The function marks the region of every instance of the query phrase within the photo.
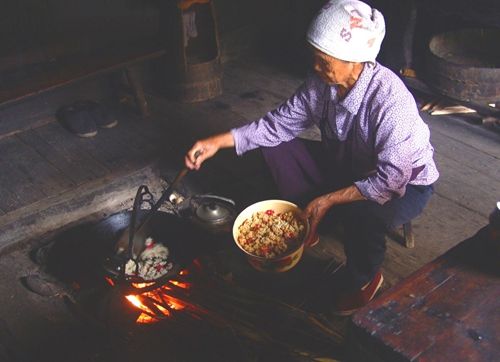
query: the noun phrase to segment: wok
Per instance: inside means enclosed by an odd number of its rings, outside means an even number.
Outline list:
[[[104,282],[104,276],[112,277],[122,287],[130,289],[136,289],[142,292],[156,288],[159,283],[163,283],[178,273],[181,269],[189,264],[199,253],[198,242],[203,236],[199,231],[194,229],[188,221],[174,214],[158,211],[149,219],[151,235],[157,242],[165,244],[169,250],[169,260],[174,266],[166,275],[154,280],[154,284],[149,287],[137,289],[131,284],[140,280],[122,279],[112,267],[116,266],[110,258],[115,252],[116,243],[123,232],[130,224],[132,212],[124,211],[112,215],[99,222],[80,225],[67,230],[57,235],[45,249],[45,258],[44,263],[48,272],[62,281],[69,283],[77,283],[80,287],[93,286],[97,282]],[[144,217],[149,210],[138,210],[138,218]]]

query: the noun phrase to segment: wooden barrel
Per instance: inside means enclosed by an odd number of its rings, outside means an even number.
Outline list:
[[[436,35],[430,40],[426,74],[427,82],[440,93],[462,101],[484,103],[494,102],[500,99],[500,49],[497,44],[500,37],[500,29],[464,29]]]
[[[177,38],[176,45],[176,62],[171,87],[171,93],[177,99],[184,102],[197,102],[214,98],[222,93],[222,67],[220,59],[220,52],[218,32],[214,6],[212,1],[206,1],[202,3],[196,3],[184,10],[177,7],[177,19],[174,25]],[[191,36],[186,30],[186,21],[193,21],[195,25],[195,36]]]

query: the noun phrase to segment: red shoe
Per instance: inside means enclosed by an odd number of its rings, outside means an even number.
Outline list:
[[[337,315],[343,316],[347,316],[353,314],[357,310],[365,305],[374,298],[375,295],[381,286],[383,282],[383,277],[381,273],[377,272],[372,281],[367,284],[358,291],[348,292],[339,295],[336,299],[335,305],[333,313]]]

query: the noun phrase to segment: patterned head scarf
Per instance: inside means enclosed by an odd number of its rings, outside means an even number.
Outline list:
[[[374,62],[380,50],[380,47],[385,34],[385,23],[383,15],[377,10],[372,8],[365,3],[355,0],[330,0],[323,7],[312,22],[307,33],[307,41],[316,48],[327,54],[339,59],[346,61],[357,62]]]

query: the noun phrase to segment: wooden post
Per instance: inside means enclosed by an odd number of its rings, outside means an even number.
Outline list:
[[[414,234],[413,234],[411,221],[410,221],[407,223],[403,224],[403,231],[405,246],[408,248],[414,248]]]
[[[130,66],[125,68],[125,73],[129,84],[133,93],[135,101],[143,117],[149,117],[150,114],[148,105],[146,100],[142,83],[138,70],[134,66]]]

